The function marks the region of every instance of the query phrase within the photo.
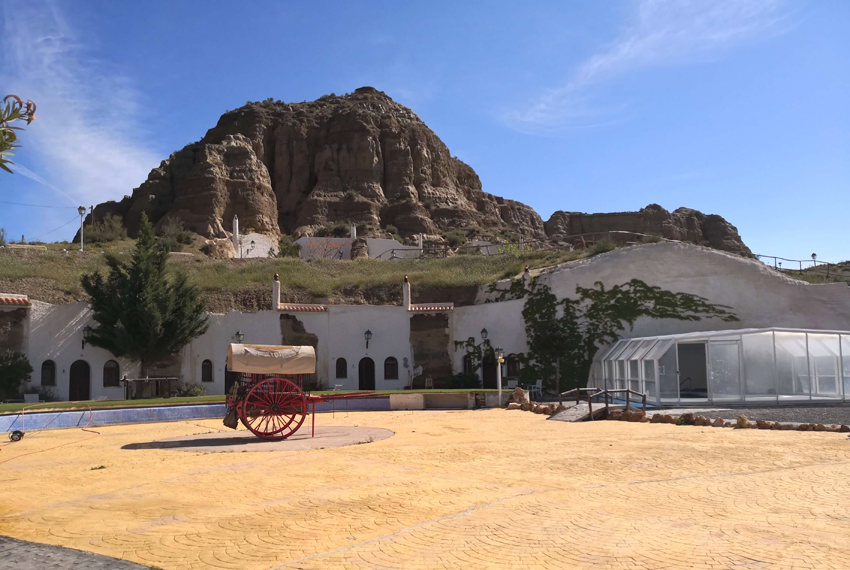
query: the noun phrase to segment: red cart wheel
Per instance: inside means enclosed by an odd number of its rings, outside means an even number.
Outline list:
[[[245,397],[244,403],[242,407],[242,423],[255,435],[266,440],[282,440],[291,435],[299,429],[306,416],[306,400],[303,393],[296,384],[286,379],[280,378],[270,378],[262,381],[253,386]]]

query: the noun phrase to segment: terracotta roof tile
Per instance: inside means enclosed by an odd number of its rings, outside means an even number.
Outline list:
[[[288,304],[283,303],[279,304],[279,311],[292,312],[327,312],[327,306],[323,305],[309,304]]]
[[[5,306],[27,306],[31,305],[30,301],[26,295],[6,294],[0,293],[0,305]]]
[[[408,307],[408,311],[413,312],[436,312],[453,311],[453,303],[446,304],[412,304]]]

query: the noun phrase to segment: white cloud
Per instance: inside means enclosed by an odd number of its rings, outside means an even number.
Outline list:
[[[91,46],[86,44],[85,35],[72,29],[56,4],[49,2],[4,2],[2,7],[3,31],[2,45],[4,54],[0,78],[5,90],[37,103],[37,120],[27,128],[18,157],[31,152],[42,166],[37,177],[61,193],[73,195],[74,200],[87,205],[109,199],[118,199],[145,180],[147,173],[160,161],[140,134],[139,95],[130,81],[107,62],[91,55]]]
[[[745,43],[783,31],[782,25],[787,15],[781,0],[640,0],[634,21],[611,45],[583,61],[560,87],[549,89],[523,109],[509,113],[506,118],[509,124],[521,131],[545,130],[560,127],[572,121],[611,113],[611,108],[603,108],[592,91],[593,87],[629,72],[651,67],[692,62]]]

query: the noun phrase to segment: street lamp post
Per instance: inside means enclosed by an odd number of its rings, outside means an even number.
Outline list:
[[[84,238],[83,234],[84,230],[84,216],[87,209],[83,206],[78,206],[78,212],[80,216],[80,251],[82,252],[84,249]]]
[[[502,383],[501,366],[504,361],[504,350],[500,347],[496,347],[497,367],[497,376],[498,398],[498,407],[502,407]]]

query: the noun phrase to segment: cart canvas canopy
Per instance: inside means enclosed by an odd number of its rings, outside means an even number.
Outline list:
[[[228,349],[227,364],[228,369],[234,372],[260,374],[314,374],[316,367],[316,357],[314,348],[310,346],[289,346],[242,344],[230,344]]]

